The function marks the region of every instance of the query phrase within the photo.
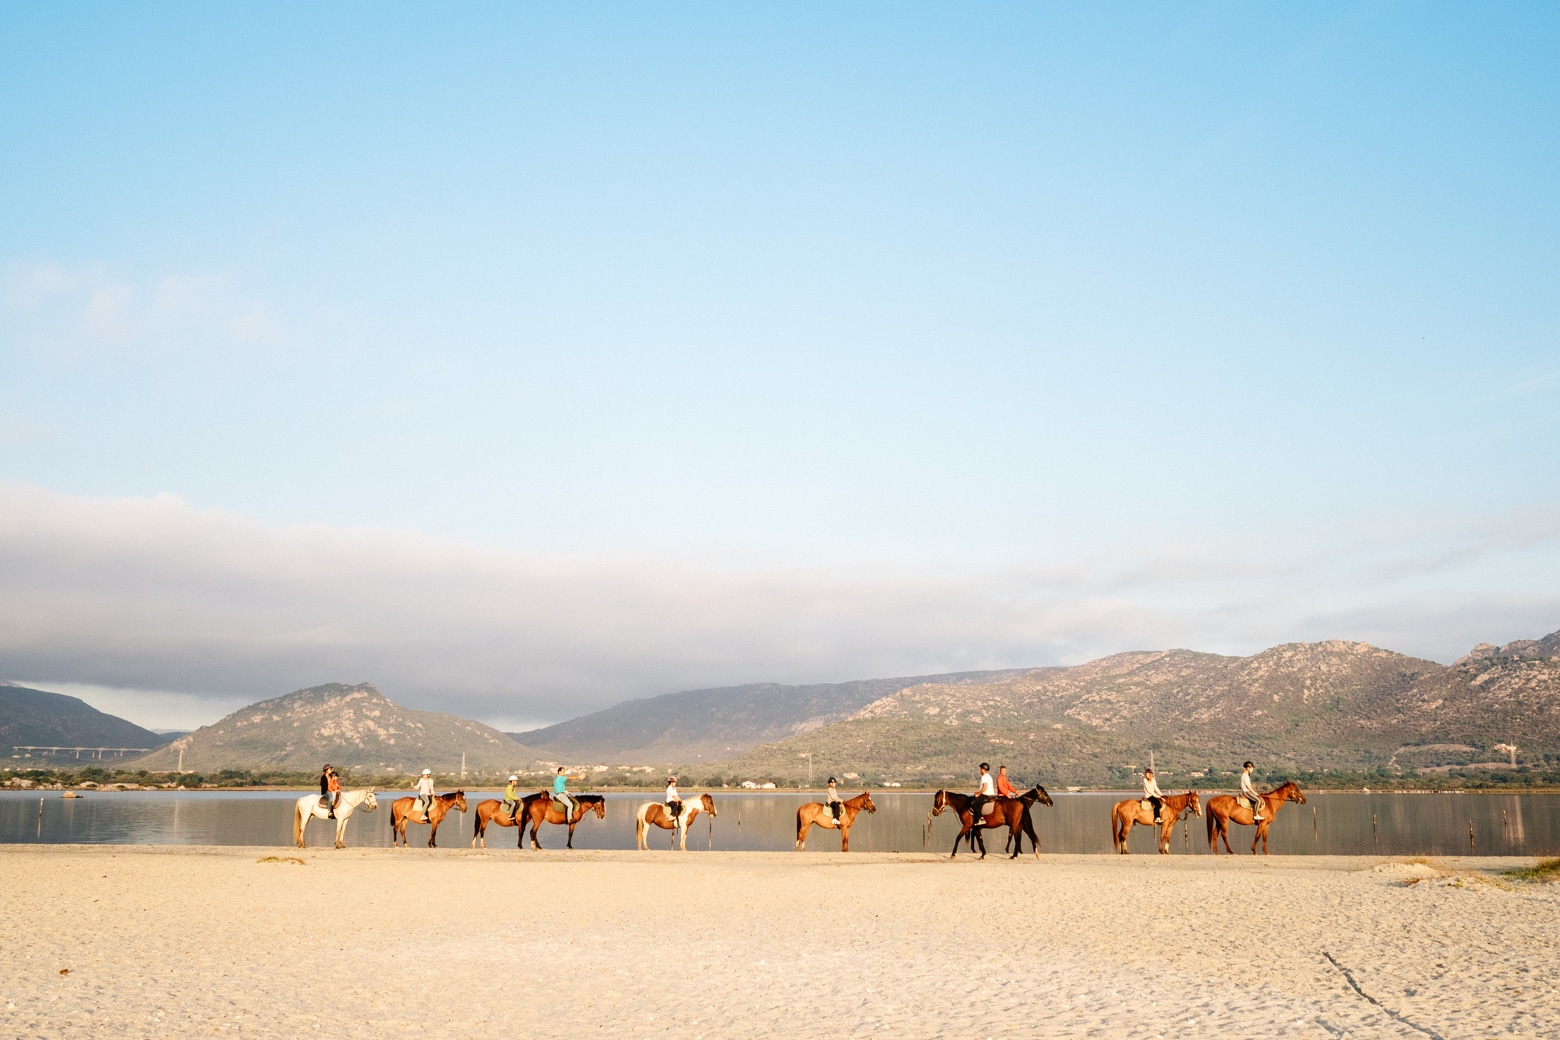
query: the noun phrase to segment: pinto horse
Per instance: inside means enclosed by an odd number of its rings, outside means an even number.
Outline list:
[[[441,821],[451,810],[468,811],[463,789],[452,794],[435,795],[429,809],[424,814],[414,811],[416,797],[408,796],[396,799],[392,804],[392,840],[396,847],[409,846],[406,836],[406,828],[409,823],[429,823],[431,827],[428,844],[430,848],[436,847],[436,832]]]
[[[1223,838],[1225,848],[1230,854],[1234,854],[1228,842],[1228,825],[1232,822],[1243,825],[1251,825],[1255,822],[1253,812],[1232,795],[1219,795],[1208,800],[1207,833],[1210,846],[1218,855],[1218,838]],[[1264,819],[1257,825],[1257,831],[1251,849],[1252,854],[1256,854],[1257,844],[1261,844],[1264,855],[1268,854],[1267,839],[1269,826],[1283,805],[1290,800],[1305,805],[1306,799],[1299,786],[1292,781],[1286,781],[1273,791],[1259,794],[1264,803]]]
[[[539,823],[546,823],[569,826],[567,848],[572,849],[572,838],[575,827],[588,812],[594,812],[598,818],[605,819],[605,798],[600,795],[571,795],[575,807],[566,819],[558,799],[550,797],[545,802],[538,798],[528,799],[526,806],[526,820],[522,821],[520,838],[523,840],[528,822],[531,830],[532,849],[541,850],[537,837]]]
[[[1128,854],[1127,838],[1134,825],[1154,826],[1152,809],[1146,803],[1146,799],[1135,798],[1115,803],[1111,817],[1114,843],[1117,853]],[[1160,833],[1157,847],[1159,854],[1168,854],[1175,825],[1188,810],[1194,815],[1202,815],[1198,794],[1195,790],[1178,795],[1162,797]]]
[[[662,802],[643,802],[636,811],[636,836],[638,850],[648,850],[647,836],[649,827],[653,825],[661,828],[674,830],[674,846],[680,836],[680,851],[686,851],[687,828],[701,811],[713,818],[718,816],[711,794],[706,793],[693,798],[686,799],[679,817],[673,817]]]
[[[524,821],[537,801],[546,801],[549,797],[545,792],[539,792],[517,801],[514,814],[504,812],[502,800],[494,799],[486,799],[479,803],[476,809],[476,822],[471,847],[476,848],[480,840],[482,848],[486,849],[485,832],[489,824],[504,827],[520,825],[519,838],[523,840],[517,841],[517,847],[522,847],[525,830]]]
[[[797,811],[797,835],[794,851],[804,851],[807,834],[814,825],[826,829],[838,829],[841,833],[841,852],[849,852],[849,831],[859,813],[864,810],[875,815],[876,809],[868,791],[842,802],[839,820],[836,821],[827,803],[809,802],[799,807]]]
[[[366,813],[377,809],[377,801],[372,789],[342,791],[335,811],[337,824],[334,848],[345,849],[344,836],[347,821],[360,804]],[[297,800],[294,816],[293,833],[294,842],[298,848],[306,848],[305,832],[308,821],[312,818],[329,819],[329,810],[321,804],[321,796],[310,794]]]
[[[1053,804],[1048,794],[1037,784],[1032,790],[1017,798],[987,797],[986,801],[994,808],[980,821],[975,820],[971,806],[975,796],[939,789],[934,797],[932,816],[940,816],[945,810],[952,809],[960,819],[961,828],[956,837],[950,859],[956,856],[959,844],[969,836],[973,849],[978,842],[981,858],[985,858],[986,850],[981,832],[984,828],[1007,825],[1010,839],[1017,837],[1011,858],[1016,858],[1021,850],[1021,834],[1027,834],[1030,838],[1035,855],[1039,855],[1039,844],[1029,812],[1030,807],[1037,801],[1049,806]]]

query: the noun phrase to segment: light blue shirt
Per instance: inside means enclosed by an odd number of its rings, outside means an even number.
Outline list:
[[[555,794],[566,794],[567,778],[565,775],[558,775],[554,777],[553,786],[553,790]]]

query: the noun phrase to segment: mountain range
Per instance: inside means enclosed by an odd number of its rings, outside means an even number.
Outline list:
[[[15,746],[66,746],[75,747],[154,748],[168,742],[168,737],[152,732],[116,716],[99,711],[76,697],[0,682],[0,751],[9,756]]]
[[[593,760],[632,763],[686,763],[726,761],[754,746],[805,733],[847,718],[875,701],[912,686],[935,683],[953,686],[976,682],[994,682],[1023,673],[1016,671],[985,671],[807,685],[761,683],[680,692],[625,702],[551,726],[508,735],[525,744],[573,761]]]
[[[887,695],[828,727],[751,749],[728,764],[733,775],[799,778],[812,769],[886,781],[937,781],[968,777],[981,759],[1004,762],[1017,776],[1077,784],[1120,783],[1154,756],[1161,771],[1197,776],[1234,770],[1248,757],[1276,770],[1412,770],[1506,759],[1511,744],[1528,763],[1560,760],[1560,633],[1497,647],[1483,643],[1450,667],[1347,641],[1281,645],[1245,658],[1176,650],[1119,654],[1070,668],[1041,668],[987,684],[921,684]]]
[[[313,772],[329,762],[344,770],[368,774],[410,772],[429,767],[439,773],[458,773],[462,768],[484,772],[533,768],[541,755],[490,726],[448,714],[405,709],[393,703],[371,683],[354,685],[324,684],[249,705],[211,725],[192,731],[133,763],[137,768],[202,770],[241,769]]]

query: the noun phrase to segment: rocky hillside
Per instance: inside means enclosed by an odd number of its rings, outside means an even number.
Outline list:
[[[357,773],[411,772],[427,767],[439,772],[458,772],[464,755],[468,771],[491,772],[533,767],[540,755],[491,727],[448,714],[409,710],[395,705],[372,684],[329,684],[302,690],[245,707],[214,724],[186,734],[134,764],[152,770],[176,769],[182,751],[186,770],[257,769],[316,771],[326,762]]]
[[[15,745],[57,745],[79,747],[111,747],[154,748],[166,743],[168,739],[116,716],[99,711],[76,697],[0,683],[0,754],[10,756]]]
[[[805,776],[798,757],[812,753],[815,772],[855,772],[877,779],[923,780],[966,779],[982,758],[1006,762],[1017,775],[1056,784],[1123,782],[1153,754],[1159,765],[1181,775],[1231,769],[1248,756],[1276,769],[1411,769],[1498,759],[1495,744],[1516,744],[1531,760],[1560,752],[1560,633],[1539,640],[1480,647],[1450,667],[1361,644],[1340,641],[1282,645],[1245,658],[1176,650],[1121,654],[1071,668],[1036,669],[984,684],[911,686],[866,705],[852,717],[810,733],[755,748],[730,763],[734,774]]]
[[[682,692],[626,702],[549,727],[510,735],[562,760],[628,763],[689,763],[723,761],[755,745],[805,733],[844,719],[878,699],[917,684],[936,683],[947,686],[994,681],[1023,674],[1016,672],[974,672],[810,685],[763,683]]]

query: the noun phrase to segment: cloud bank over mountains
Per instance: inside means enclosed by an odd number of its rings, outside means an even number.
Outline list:
[[[89,699],[94,686],[115,688],[114,709],[136,721],[136,690],[145,690],[148,709],[178,700],[183,717],[147,719],[151,725],[195,725],[244,702],[324,682],[374,681],[402,705],[457,713],[504,726],[556,721],[633,697],[689,688],[755,681],[805,682],[1081,661],[1120,650],[1176,646],[1242,654],[1279,642],[1337,637],[1363,640],[1446,662],[1478,641],[1528,637],[1557,628],[1556,516],[1535,514],[1491,516],[1406,533],[1401,522],[1348,546],[1155,546],[1097,559],[984,571],[892,562],[811,568],[718,559],[543,556],[400,531],[323,525],[276,526],[231,513],[198,509],[178,497],[84,498],[29,486],[0,485],[0,678],[67,685]]]

